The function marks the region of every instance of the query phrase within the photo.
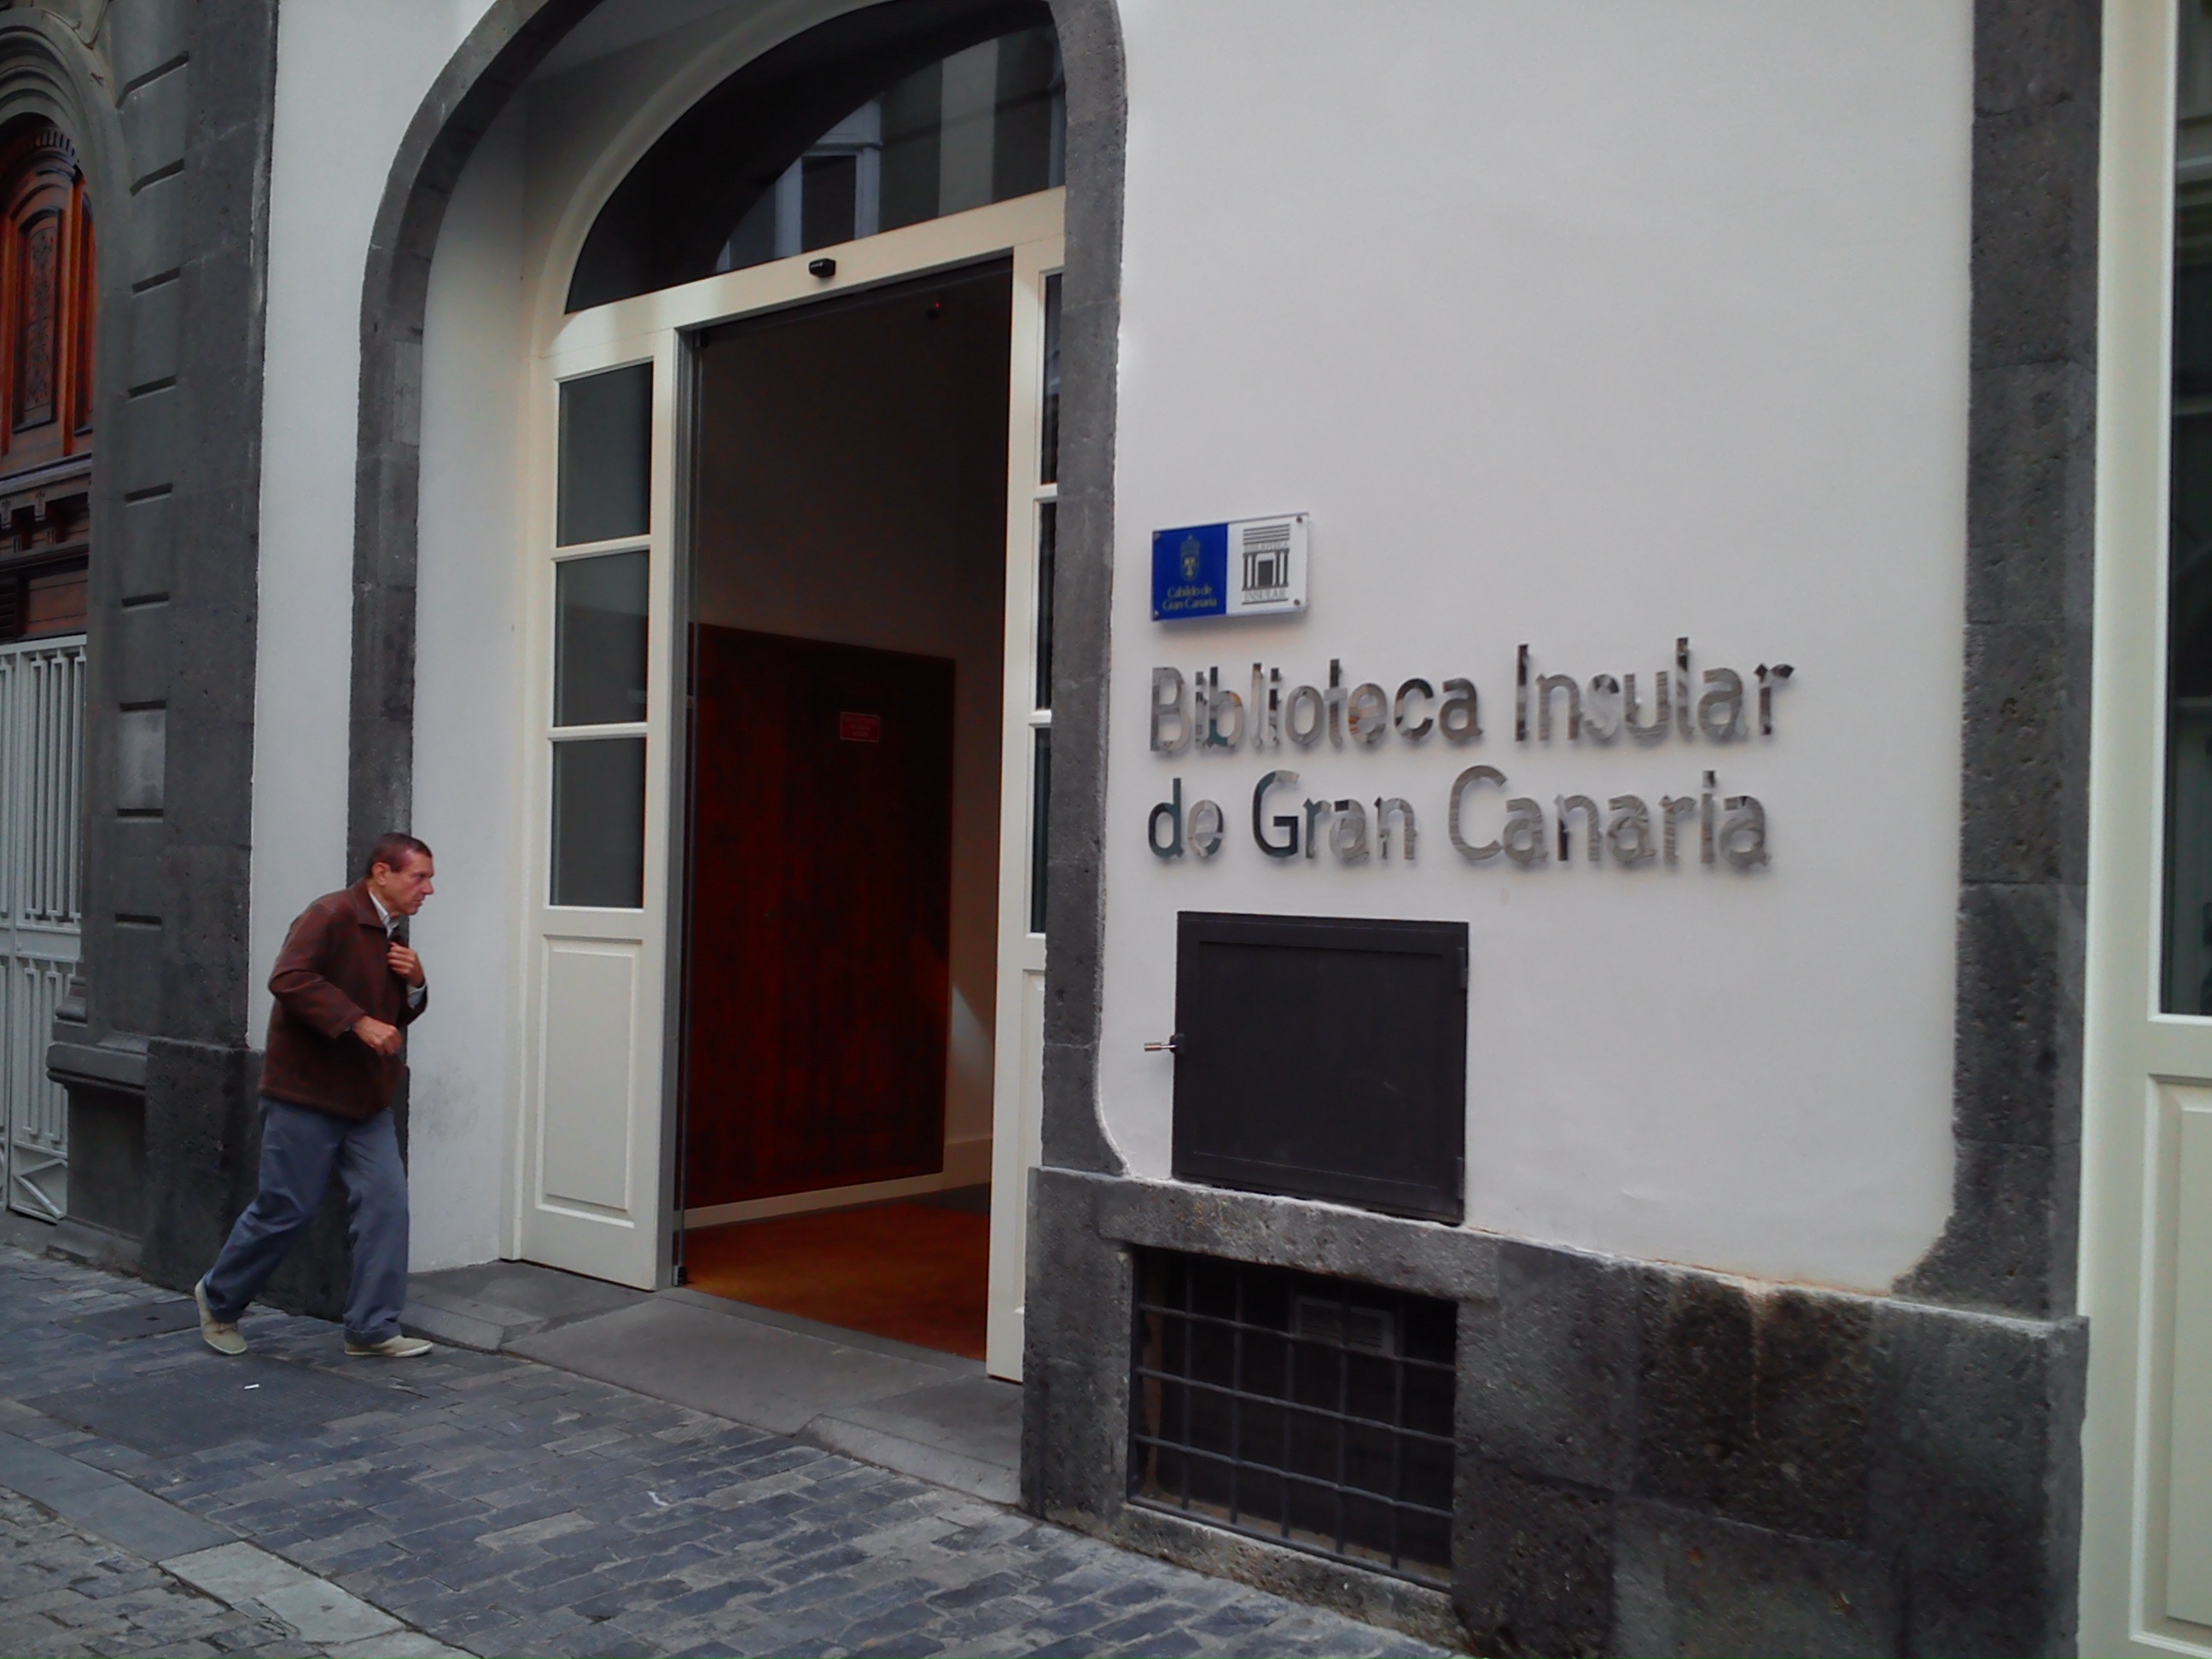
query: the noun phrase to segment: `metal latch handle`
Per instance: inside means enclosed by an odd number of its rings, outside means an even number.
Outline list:
[[[1146,1042],[1143,1046],[1146,1052],[1166,1052],[1178,1054],[1183,1042],[1183,1035],[1178,1032],[1171,1035],[1164,1041]]]

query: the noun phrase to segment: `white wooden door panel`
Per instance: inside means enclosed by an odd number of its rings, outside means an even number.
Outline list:
[[[630,1224],[635,1206],[630,1124],[636,1106],[637,953],[635,948],[597,941],[554,939],[547,941],[544,1020],[544,1059],[540,1075],[541,1162],[538,1200],[543,1205]]]
[[[2166,1085],[2160,1090],[2163,1133],[2160,1138],[2173,1165],[2172,1180],[2154,1182],[2172,1201],[2172,1226],[2153,1231],[2171,1233],[2172,1259],[2169,1273],[2171,1336],[2160,1389],[2166,1404],[2164,1460],[2167,1476],[2164,1609],[2169,1617],[2212,1629],[2212,1087]]]
[[[646,1289],[665,1282],[663,1022],[673,686],[675,464],[672,456],[679,370],[674,336],[610,340],[605,356],[546,359],[533,398],[532,441],[546,486],[534,493],[527,576],[531,645],[526,686],[531,842],[524,959],[530,982],[514,1252],[526,1259]],[[558,433],[563,383],[650,367],[650,392],[638,416],[648,438],[644,523],[620,534],[560,544]],[[556,682],[562,569],[644,556],[641,628],[643,708],[605,708],[603,695],[563,709]],[[632,854],[622,894],[562,892],[554,820],[556,754],[605,744],[642,744],[642,784],[626,821]]]

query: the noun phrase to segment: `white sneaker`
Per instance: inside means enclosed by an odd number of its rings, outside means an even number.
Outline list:
[[[222,1355],[234,1357],[246,1353],[248,1346],[235,1322],[222,1320],[215,1315],[206,1297],[203,1279],[193,1286],[193,1297],[198,1310],[201,1333],[208,1346]]]
[[[423,1339],[396,1334],[378,1342],[365,1345],[349,1339],[344,1342],[344,1352],[348,1356],[362,1357],[409,1358],[420,1356],[431,1351],[434,1344]]]

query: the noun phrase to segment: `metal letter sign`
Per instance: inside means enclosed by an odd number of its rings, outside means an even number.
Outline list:
[[[1293,613],[1305,608],[1309,517],[1301,514],[1159,531],[1153,536],[1152,614],[1155,620],[1171,621],[1203,617]]]

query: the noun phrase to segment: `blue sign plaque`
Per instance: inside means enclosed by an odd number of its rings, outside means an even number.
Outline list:
[[[1227,604],[1228,526],[1226,522],[1155,532],[1152,553],[1152,617],[1158,621],[1223,616]]]
[[[1152,554],[1152,617],[1159,621],[1292,613],[1304,608],[1309,521],[1304,514],[1155,531]]]

